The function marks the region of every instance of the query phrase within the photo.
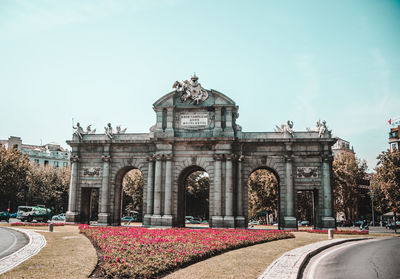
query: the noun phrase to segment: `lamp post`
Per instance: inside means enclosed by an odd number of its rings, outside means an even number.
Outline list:
[[[375,224],[374,215],[374,192],[372,188],[371,187],[370,192],[371,203],[372,219],[372,226],[376,225]]]

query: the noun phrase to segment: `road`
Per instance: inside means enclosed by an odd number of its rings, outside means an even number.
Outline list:
[[[28,240],[26,236],[22,233],[18,231],[10,229],[4,227],[0,227],[0,259],[5,257],[20,249],[28,243]]]
[[[386,278],[384,279],[400,278],[400,238],[395,237],[385,238],[350,242],[329,248],[311,258],[304,271],[302,278],[311,279],[317,279],[321,278],[328,279],[359,279]]]

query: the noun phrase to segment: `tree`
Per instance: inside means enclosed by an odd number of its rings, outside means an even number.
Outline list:
[[[277,217],[278,187],[278,183],[277,179],[274,174],[270,171],[265,169],[260,169],[255,171],[249,176],[248,183],[248,214],[249,218],[254,216],[261,211],[265,211],[265,213],[272,213]]]
[[[360,193],[359,183],[366,175],[367,164],[364,160],[360,161],[353,153],[347,152],[343,153],[340,153],[335,156],[332,167],[333,171],[333,187],[335,208],[337,212],[342,212],[346,219],[350,219],[355,220],[358,216],[358,210],[361,191]]]
[[[29,173],[30,165],[29,160],[27,156],[22,154],[18,149],[6,149],[0,147],[0,210],[8,208],[10,202],[13,208],[12,211],[16,209],[17,205],[25,200],[27,192],[27,177]]]
[[[400,150],[395,150],[391,152],[389,151],[384,151],[377,157],[378,161],[376,169],[376,174],[372,178],[371,185],[375,195],[375,202],[376,208],[380,213],[384,213],[395,208],[398,209],[400,208]]]
[[[129,215],[130,211],[136,210],[134,211],[142,212],[143,208],[142,209],[143,203],[143,176],[140,170],[136,169],[133,169],[126,174],[123,179],[123,183],[122,183],[124,195],[123,200],[124,209],[127,215]]]

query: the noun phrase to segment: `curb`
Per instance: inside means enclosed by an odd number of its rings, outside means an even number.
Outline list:
[[[0,260],[0,275],[10,270],[28,259],[33,256],[40,252],[40,251],[47,243],[45,238],[40,234],[30,230],[23,229],[11,228],[11,229],[19,231],[25,234],[29,239],[28,244],[21,248],[17,251],[1,259]]]
[[[364,240],[370,238],[350,238],[348,239],[337,239],[322,241],[314,243],[291,250],[285,253],[269,265],[262,275],[257,278],[259,279],[299,279],[304,269],[310,258],[322,251],[333,246],[342,244],[346,242]]]

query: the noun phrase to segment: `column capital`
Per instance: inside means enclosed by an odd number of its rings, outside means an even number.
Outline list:
[[[173,154],[166,154],[164,158],[165,158],[166,161],[172,161],[173,159]]]
[[[79,156],[77,155],[72,155],[70,158],[70,162],[72,163],[79,162]]]
[[[105,162],[110,162],[111,160],[111,156],[109,155],[103,155],[102,157],[102,161]]]
[[[245,160],[245,156],[243,155],[238,155],[238,159],[237,157],[238,162],[243,162]]]
[[[223,154],[215,154],[214,156],[214,160],[219,161],[221,161],[223,158]]]
[[[321,155],[322,161],[323,162],[332,162],[334,158],[332,154],[323,154]]]
[[[225,156],[224,156],[227,161],[231,161],[235,159],[235,155],[231,154],[225,154]]]
[[[156,154],[153,156],[155,160],[160,161],[163,159],[163,155],[161,154]]]
[[[147,157],[147,161],[152,162],[156,161],[155,160],[154,155],[149,156]]]
[[[292,162],[293,160],[293,156],[290,154],[285,154],[284,156],[285,162]]]

